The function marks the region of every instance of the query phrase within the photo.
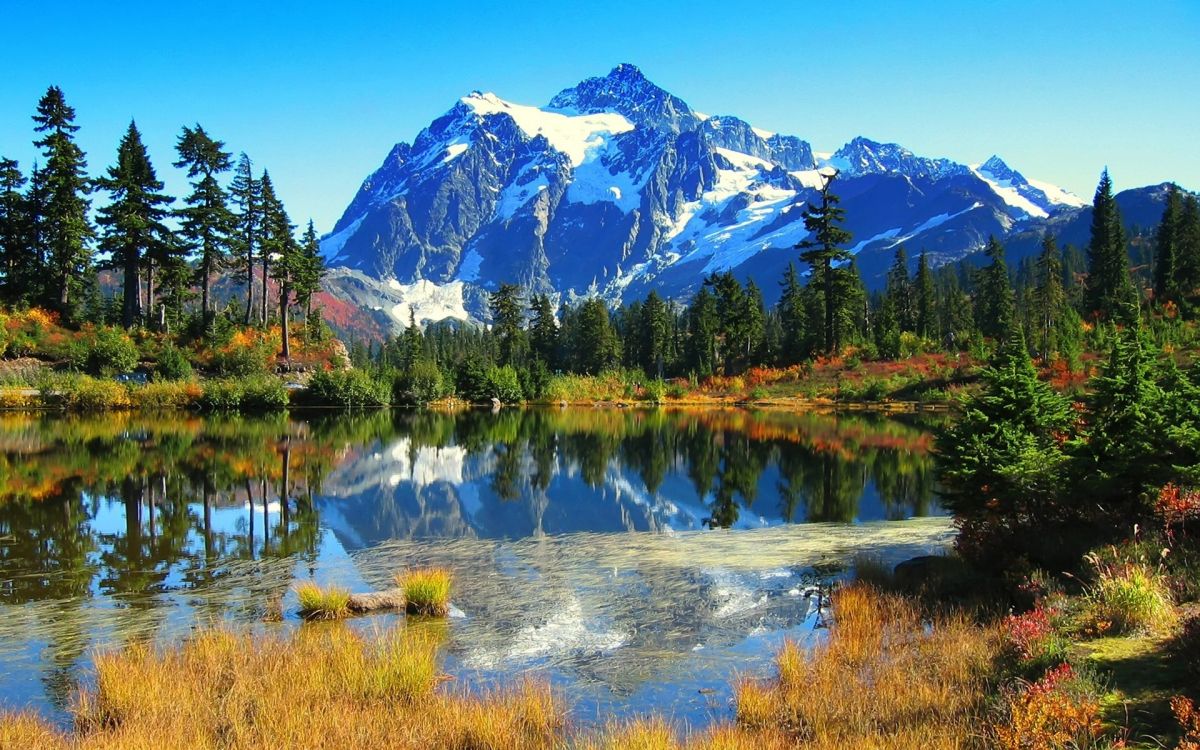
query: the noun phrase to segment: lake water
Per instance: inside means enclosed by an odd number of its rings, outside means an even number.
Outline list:
[[[531,672],[557,685],[581,721],[655,711],[695,725],[729,713],[730,682],[736,674],[768,674],[773,653],[786,637],[806,642],[822,637],[821,617],[805,587],[844,572],[857,553],[893,562],[946,547],[953,529],[934,501],[930,424],[911,418],[726,410],[508,409],[450,414],[416,411],[252,417],[0,415],[0,707],[36,709],[60,720],[95,651],[149,638],[169,644],[199,625],[231,621],[266,629],[299,627],[291,587],[307,578],[360,590],[388,587],[393,573],[414,565],[443,564],[455,572],[454,614],[447,626],[444,669],[464,685],[488,685]],[[354,627],[381,630],[404,625],[400,615],[356,619]],[[284,622],[263,622],[281,606]]]

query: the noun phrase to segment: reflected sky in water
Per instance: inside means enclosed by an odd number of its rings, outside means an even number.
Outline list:
[[[445,564],[456,573],[455,617],[450,621],[444,667],[464,685],[488,684],[520,671],[544,675],[563,690],[581,719],[656,710],[696,723],[727,712],[731,674],[763,672],[783,638],[820,638],[813,598],[803,594],[818,572],[835,572],[858,552],[893,562],[945,546],[952,530],[934,502],[929,424],[870,416],[721,410],[672,411],[578,409],[447,413],[418,411],[249,417],[106,415],[100,418],[0,415],[0,703],[8,707],[31,706],[61,718],[78,680],[86,680],[89,653],[148,638],[170,642],[199,624],[233,621],[257,628],[297,628],[291,586],[306,578],[362,590],[386,587],[395,571],[419,564]],[[369,629],[405,626],[401,616],[358,619],[352,626]],[[282,606],[284,623],[263,623],[264,616]]]

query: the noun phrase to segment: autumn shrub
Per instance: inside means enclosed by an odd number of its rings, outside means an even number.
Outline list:
[[[131,398],[137,408],[149,410],[166,410],[186,408],[199,404],[204,391],[201,385],[194,382],[172,381],[157,381],[131,388]]]
[[[1192,700],[1183,696],[1175,696],[1170,699],[1170,707],[1180,727],[1181,737],[1175,750],[1200,750],[1200,711]]]
[[[28,388],[19,386],[0,386],[0,409],[22,409],[31,408],[37,406],[37,400],[36,396],[30,394]]]
[[[261,331],[254,329],[241,329],[231,334],[228,342],[212,351],[209,358],[209,366],[220,375],[245,377],[267,372],[275,354],[279,349],[280,341],[278,330]]]
[[[39,385],[39,403],[44,406],[72,411],[96,411],[130,409],[133,405],[129,388],[122,384],[108,379],[99,379],[86,375],[71,375],[47,376]]]
[[[1103,728],[1097,691],[1089,681],[1083,678],[1068,664],[1060,664],[1032,683],[1022,682],[1007,691],[1002,704],[1000,718],[992,725],[995,745],[1002,750],[1043,750],[1051,748],[1069,748],[1076,750],[1103,747]]]
[[[1017,671],[1024,673],[1040,673],[1066,661],[1068,642],[1053,625],[1051,611],[1040,605],[1027,613],[1010,615],[1003,620],[1001,628],[1006,653],[1018,663]]]

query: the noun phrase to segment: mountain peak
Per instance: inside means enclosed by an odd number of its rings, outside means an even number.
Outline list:
[[[588,78],[571,88],[563,90],[550,101],[549,108],[583,114],[610,112],[622,114],[638,126],[675,132],[694,130],[701,121],[685,102],[650,81],[636,65],[622,63],[613,68],[606,76]]]
[[[997,155],[993,155],[979,167],[979,171],[986,173],[994,179],[1002,181],[1009,181],[1015,184],[1023,184],[1026,182],[1024,177],[1010,167]]]

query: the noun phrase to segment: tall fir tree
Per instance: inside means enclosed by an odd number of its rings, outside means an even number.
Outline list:
[[[500,285],[496,291],[489,294],[489,306],[492,318],[492,332],[498,342],[499,356],[499,364],[516,366],[522,362],[526,349],[524,326],[525,303],[521,286],[505,283]]]
[[[176,147],[179,158],[175,163],[176,167],[186,169],[188,178],[192,180],[192,192],[185,200],[186,206],[178,211],[181,222],[181,234],[190,250],[198,255],[196,274],[201,288],[201,310],[203,329],[208,333],[212,323],[211,284],[228,251],[229,240],[234,228],[234,217],[228,207],[228,197],[216,178],[231,168],[231,155],[224,150],[224,143],[211,137],[198,123],[194,128],[184,127],[178,139]]]
[[[915,321],[916,315],[912,284],[909,276],[907,255],[904,247],[901,243],[896,249],[893,262],[886,279],[886,293],[888,300],[891,304],[900,331],[914,331],[916,325]]]
[[[989,265],[980,270],[977,288],[976,313],[975,317],[980,331],[983,336],[1000,341],[1006,340],[1014,327],[1015,320],[1014,297],[1005,257],[1005,248],[994,236],[990,238],[985,252],[990,261]]]
[[[324,260],[320,253],[319,237],[310,218],[301,238],[298,253],[297,265],[294,275],[294,293],[297,306],[303,309],[305,326],[311,324],[313,298],[320,289],[320,283],[326,272]]]
[[[29,239],[29,220],[28,203],[22,189],[26,181],[17,161],[0,157],[0,269],[3,273],[0,297],[10,305],[22,300],[27,292],[27,284],[33,279],[32,254]]]
[[[1063,269],[1060,251],[1052,234],[1047,231],[1043,238],[1042,251],[1037,260],[1037,280],[1034,292],[1034,344],[1040,354],[1048,361],[1057,356],[1073,357],[1077,353],[1080,325],[1079,317],[1070,303],[1063,281]]]
[[[269,179],[264,184],[262,208],[261,254],[271,259],[270,276],[276,282],[277,304],[281,328],[281,356],[285,359],[290,359],[290,311],[295,283],[302,268],[302,252],[294,234],[295,226],[291,221],[285,207],[272,188],[268,194]]]
[[[778,306],[778,315],[782,332],[782,363],[787,364],[798,362],[807,354],[804,349],[807,323],[806,319],[804,287],[801,283],[794,263],[789,262],[787,270],[781,284],[782,290]]]
[[[87,285],[86,274],[91,270],[94,229],[89,219],[91,182],[87,175],[85,154],[75,141],[75,110],[67,104],[60,88],[51,86],[38,103],[37,112],[33,117],[36,132],[44,135],[33,144],[42,149],[46,162],[42,175],[46,198],[40,219],[47,256],[47,301],[57,307],[64,315],[73,316],[72,306],[78,301]]]
[[[617,340],[611,325],[608,308],[604,301],[598,297],[588,297],[580,306],[572,344],[577,371],[587,374],[598,374],[616,364],[620,354],[620,344]]]
[[[1155,302],[1160,305],[1179,301],[1179,246],[1181,238],[1183,215],[1183,202],[1177,185],[1170,184],[1162,218],[1155,234],[1154,285]]]
[[[173,198],[163,193],[164,184],[157,176],[135,123],[131,122],[119,145],[116,164],[109,167],[106,176],[97,181],[98,186],[109,193],[111,201],[99,210],[97,221],[102,230],[100,248],[111,254],[112,265],[121,269],[123,277],[121,324],[128,329],[142,321],[144,312],[142,302],[142,273],[149,259],[162,253],[173,241],[171,230],[165,224]]]
[[[1126,324],[1134,322],[1138,314],[1137,294],[1130,275],[1127,241],[1119,209],[1112,191],[1112,183],[1107,168],[1103,172],[1094,197],[1090,242],[1088,248],[1089,270],[1087,284],[1087,300],[1090,314],[1096,318]]]
[[[651,291],[641,309],[638,334],[641,341],[641,360],[639,364],[645,372],[661,379],[663,376],[668,354],[670,327],[670,314],[667,305],[655,291]]]
[[[1177,279],[1176,284],[1179,294],[1194,306],[1196,298],[1200,296],[1200,199],[1192,193],[1183,198],[1177,248]]]
[[[917,335],[926,340],[935,340],[939,338],[939,333],[937,319],[937,297],[933,274],[928,261],[927,253],[923,251],[919,256],[913,291],[915,298],[915,331]]]
[[[845,220],[845,210],[839,207],[840,199],[830,190],[837,174],[824,174],[820,191],[821,201],[819,205],[808,203],[803,213],[804,225],[813,238],[801,241],[795,248],[803,250],[799,258],[810,265],[813,280],[819,275],[821,280],[824,329],[824,349],[828,354],[841,348],[837,333],[836,319],[841,300],[836,293],[838,288],[834,272],[835,262],[848,260],[852,257],[847,249],[840,247],[851,240],[852,234],[841,226]]]
[[[560,332],[553,305],[547,294],[536,294],[531,298],[530,313],[531,322],[529,333],[531,353],[545,364],[551,372],[560,366]]]
[[[255,269],[259,256],[259,240],[262,211],[261,182],[254,177],[252,161],[243,152],[239,157],[229,189],[230,201],[235,208],[234,217],[234,229],[231,239],[231,251],[235,260],[234,265],[245,277],[246,299],[244,324],[250,326],[259,310],[255,305]]]

